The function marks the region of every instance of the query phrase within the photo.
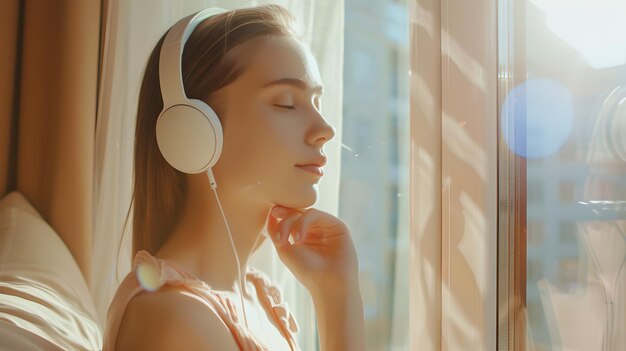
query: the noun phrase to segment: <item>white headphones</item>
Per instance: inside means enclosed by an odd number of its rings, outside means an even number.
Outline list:
[[[166,161],[173,167],[181,172],[193,174],[207,171],[216,164],[221,154],[223,142],[223,135],[221,123],[214,110],[201,100],[188,98],[184,90],[182,75],[182,57],[184,45],[196,26],[204,20],[212,16],[227,11],[220,8],[209,8],[184,18],[178,22],[172,27],[164,40],[160,53],[159,68],[160,87],[163,99],[163,109],[157,120],[156,129],[156,138],[159,149]]]
[[[187,98],[184,88],[182,74],[182,56],[185,43],[197,25],[204,20],[214,15],[226,12],[223,8],[209,8],[184,18],[179,21],[170,29],[161,47],[159,62],[159,76],[161,92],[163,100],[163,109],[159,115],[156,124],[156,137],[159,150],[167,162],[174,168],[182,172],[192,174],[207,172],[211,186],[214,192],[226,226],[237,265],[241,301],[245,324],[248,325],[243,295],[244,288],[242,280],[240,263],[228,224],[216,190],[217,185],[211,168],[216,164],[221,154],[223,142],[223,133],[221,123],[215,111],[201,100]]]

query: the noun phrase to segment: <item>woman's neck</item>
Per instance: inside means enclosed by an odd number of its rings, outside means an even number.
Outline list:
[[[229,237],[227,228],[214,192],[206,182],[206,189],[189,191],[186,202],[177,224],[160,250],[156,253],[155,257],[163,259],[169,259],[176,262],[189,272],[208,284],[212,289],[231,292],[239,291],[237,276],[238,274],[237,263]],[[217,187],[217,192],[232,235],[233,243],[237,253],[241,267],[242,283],[246,272],[247,263],[251,255],[263,240],[261,234],[266,225],[267,218],[272,204],[255,204],[251,201],[242,201],[242,196]]]

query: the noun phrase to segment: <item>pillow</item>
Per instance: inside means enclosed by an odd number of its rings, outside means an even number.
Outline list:
[[[0,320],[0,346],[2,350],[29,350],[33,351],[46,350],[46,351],[57,350],[62,351],[62,349],[51,343],[47,340],[40,337],[39,336],[17,326],[8,321]]]
[[[60,349],[81,350],[101,350],[102,334],[97,321],[95,309],[89,290],[82,274],[72,255],[58,235],[43,219],[20,192],[12,192],[0,200],[0,320],[1,336],[13,333],[18,326],[23,332],[10,340],[0,336],[0,348],[9,346],[13,349],[33,349],[33,345],[39,345],[41,350],[56,350]],[[25,342],[21,347],[15,345],[20,342]]]

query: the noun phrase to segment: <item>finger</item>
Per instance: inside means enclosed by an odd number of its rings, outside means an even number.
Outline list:
[[[284,218],[290,214],[294,212],[300,212],[296,210],[283,206],[277,205],[270,210],[271,215],[277,218]]]
[[[318,222],[321,227],[332,226],[336,224],[340,219],[331,214],[316,208],[310,208],[303,212],[303,214],[307,214],[307,216],[311,216],[317,222]]]
[[[320,219],[320,213],[312,210],[308,210],[294,222],[292,226],[294,235],[294,245],[300,243],[305,242],[309,234],[309,229],[314,223]]]
[[[270,214],[268,217],[267,224],[267,231],[269,235],[273,237],[278,229],[278,224],[279,222],[277,218]]]
[[[278,224],[280,223],[280,219],[284,218],[293,213],[303,213],[300,209],[291,208],[279,205],[275,205],[270,211],[268,217],[267,227],[268,233],[274,237],[278,230]]]
[[[277,247],[281,247],[287,243],[290,235],[292,231],[292,226],[295,221],[302,215],[300,212],[293,212],[282,220],[278,225],[278,230],[275,236],[275,243]],[[280,235],[277,234],[280,233]]]
[[[277,233],[278,227],[279,222],[280,224],[280,218],[283,218],[290,214],[298,210],[285,207],[279,205],[275,205],[270,211],[268,216],[267,229],[268,233],[273,237]]]
[[[326,238],[332,236],[336,233],[349,234],[349,230],[347,224],[342,220],[326,212],[317,209],[311,208],[304,213],[294,225],[294,233],[300,233],[300,237],[296,241],[302,243],[309,237],[320,233],[320,231],[315,229],[322,229]],[[296,237],[299,234],[295,234]]]

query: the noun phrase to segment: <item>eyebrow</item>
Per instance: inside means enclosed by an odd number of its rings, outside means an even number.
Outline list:
[[[300,79],[294,78],[283,78],[281,79],[275,80],[266,84],[261,88],[266,88],[271,86],[282,85],[287,85],[292,86],[304,91],[308,89],[319,92],[321,95],[323,92],[323,86],[312,87],[306,82]]]

